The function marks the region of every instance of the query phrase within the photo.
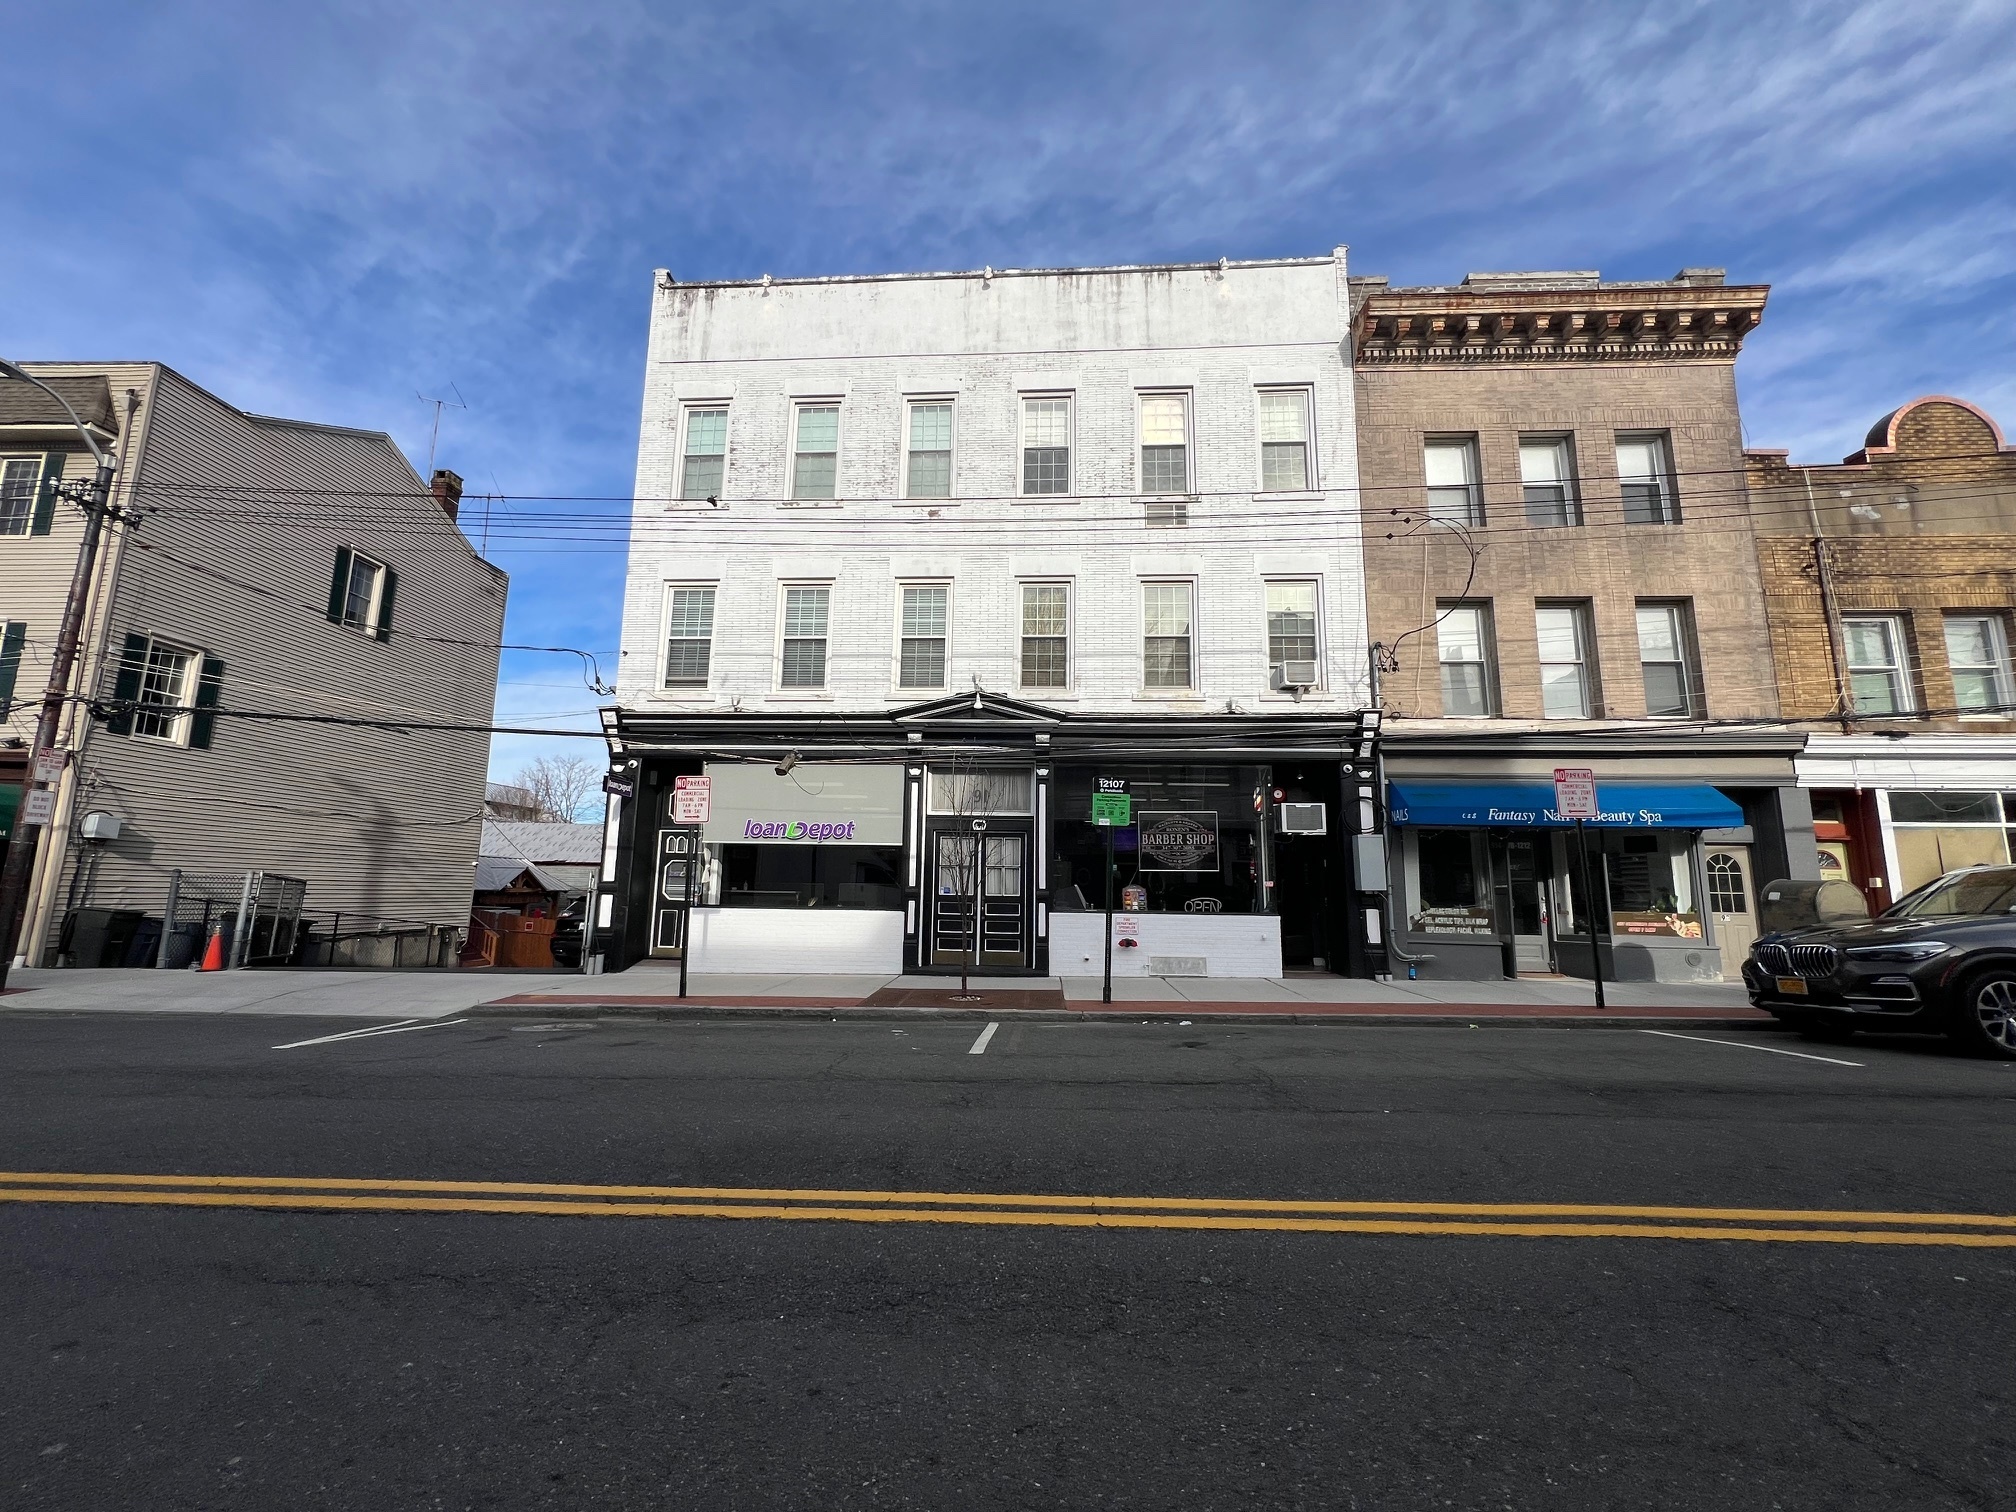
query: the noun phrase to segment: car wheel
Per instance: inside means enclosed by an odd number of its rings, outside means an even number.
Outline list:
[[[1954,1037],[1969,1049],[1998,1058],[2016,1059],[2016,967],[1994,967],[1967,978],[1962,984],[1953,1019]]]

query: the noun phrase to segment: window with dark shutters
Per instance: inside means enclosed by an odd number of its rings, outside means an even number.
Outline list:
[[[29,534],[38,536],[52,534],[57,497],[56,490],[60,483],[66,459],[64,453],[49,453],[44,457],[41,477],[37,489]]]
[[[394,602],[398,579],[396,572],[388,565],[382,568],[383,577],[380,591],[378,612],[374,632],[376,639],[382,642],[389,641],[391,631]]]
[[[13,702],[27,626],[25,622],[7,622],[0,638],[0,720],[12,714]]]
[[[216,717],[215,710],[219,702],[224,665],[221,659],[207,654],[201,658],[200,676],[192,704],[194,710],[189,728],[188,744],[191,748],[207,750],[212,747]]]
[[[339,624],[343,622],[349,587],[352,557],[352,551],[346,546],[339,546],[336,551],[328,602],[327,617],[331,623]]]

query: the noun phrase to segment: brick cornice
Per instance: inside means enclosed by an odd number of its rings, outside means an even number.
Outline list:
[[[1699,287],[1650,285],[1551,290],[1398,289],[1370,292],[1360,301],[1353,320],[1354,362],[1361,366],[1454,365],[1489,363],[1600,363],[1689,360],[1733,362],[1745,336],[1759,324],[1769,288],[1760,285]]]

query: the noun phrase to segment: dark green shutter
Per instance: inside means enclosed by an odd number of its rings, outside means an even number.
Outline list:
[[[59,452],[45,455],[34,503],[30,533],[37,536],[48,535],[52,532],[57,495],[56,490],[60,482],[67,456]]]
[[[327,617],[331,623],[342,623],[347,598],[352,556],[351,550],[347,547],[337,547],[328,604]]]
[[[387,565],[382,569],[384,574],[375,634],[380,641],[389,641],[397,581],[397,573]]]
[[[150,643],[148,637],[129,633],[125,638],[123,655],[117,673],[112,697],[118,706],[105,726],[110,734],[131,735],[134,723],[133,707],[139,696],[143,673]]]
[[[11,715],[13,695],[15,691],[27,626],[25,622],[8,622],[5,626],[4,637],[0,637],[0,720]]]
[[[193,700],[194,711],[190,727],[189,744],[192,749],[211,749],[216,719],[214,711],[218,704],[224,667],[221,659],[206,655],[202,658],[199,683]]]

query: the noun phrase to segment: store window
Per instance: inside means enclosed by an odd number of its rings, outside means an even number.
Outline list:
[[[1033,812],[1033,779],[1031,771],[971,771],[935,767],[930,770],[927,806],[931,814],[975,816],[998,815],[1026,815]]]
[[[1050,907],[1061,912],[1103,909],[1107,830],[1091,823],[1091,803],[1095,776],[1127,778],[1134,824],[1113,830],[1115,907],[1121,904],[1120,888],[1140,887],[1144,906],[1131,912],[1246,914],[1267,912],[1261,828],[1269,770],[1258,766],[1105,765],[1059,769],[1053,796],[1054,863],[1050,872]]]
[[[730,844],[709,846],[708,902],[726,908],[802,908],[900,910],[903,906],[901,847],[768,844]]]
[[[1423,829],[1413,832],[1414,863],[1408,927],[1414,933],[1496,937],[1497,932],[1490,900],[1483,829]]]
[[[1912,891],[1948,872],[1975,865],[2007,863],[2011,854],[2011,831],[2016,829],[2016,794],[1985,791],[1893,791],[1887,795],[1898,864],[1898,894]]]
[[[1602,834],[1601,847],[1607,876],[1613,940],[1633,936],[1658,936],[1691,939],[1704,938],[1695,900],[1691,860],[1695,835],[1690,831],[1635,832],[1613,829]]]

